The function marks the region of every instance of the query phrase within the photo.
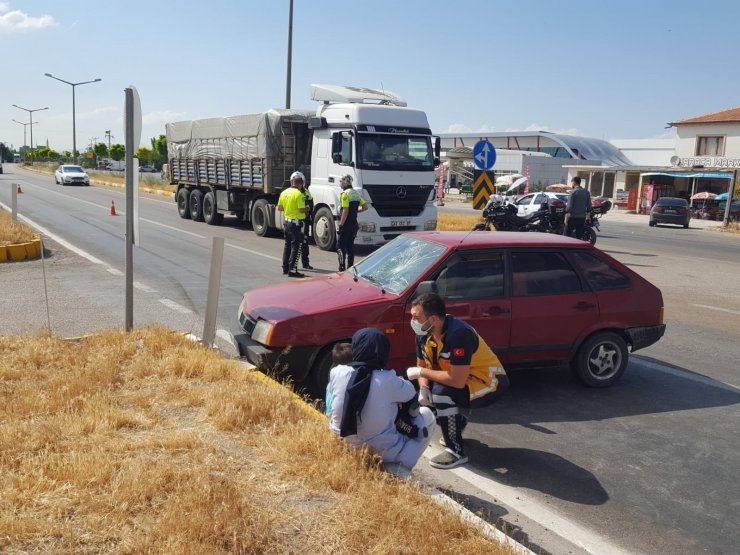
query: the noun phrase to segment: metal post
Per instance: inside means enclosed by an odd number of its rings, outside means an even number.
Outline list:
[[[289,5],[289,23],[288,44],[287,67],[286,96],[286,109],[290,109],[291,93],[291,77],[292,55],[292,38],[293,16],[293,0],[290,0]]]
[[[133,260],[134,194],[133,188],[134,184],[133,158],[134,144],[134,100],[132,88],[125,88],[125,142],[126,156],[125,161],[126,173],[125,177],[126,197],[126,225],[125,242],[126,248],[125,275],[125,330],[130,332],[133,328]]]
[[[72,154],[73,160],[73,164],[77,164],[76,136],[76,113],[75,90],[76,86],[74,83],[72,86],[73,119],[73,149]]]
[[[12,182],[11,186],[12,190],[11,208],[12,216],[12,221],[17,221],[17,188],[18,184]]]
[[[218,305],[223,255],[224,249],[224,237],[213,237],[212,244],[212,253],[207,296],[206,310],[202,340],[202,344],[207,347],[211,347],[215,339],[215,328],[218,309]]]
[[[731,206],[734,193],[735,186],[737,179],[737,169],[733,170],[731,181],[728,188],[728,197],[723,220],[723,224],[725,227],[729,226],[729,222],[731,210]]]

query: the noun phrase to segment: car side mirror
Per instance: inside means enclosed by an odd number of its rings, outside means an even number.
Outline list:
[[[342,164],[343,161],[342,156],[342,155],[338,153],[334,153],[336,154],[333,154],[332,159],[335,164]]]
[[[433,161],[434,167],[436,168],[440,166],[440,158],[436,157],[435,157]]]

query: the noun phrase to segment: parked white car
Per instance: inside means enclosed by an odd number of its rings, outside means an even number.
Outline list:
[[[76,184],[89,186],[90,182],[89,176],[82,167],[75,165],[60,165],[55,174],[55,183],[65,185],[72,184]]]
[[[557,199],[567,203],[569,194],[548,192],[539,192],[537,193],[533,193],[523,196],[514,203],[517,207],[519,216],[525,216],[534,212],[540,209],[542,203],[546,202],[550,198]]]

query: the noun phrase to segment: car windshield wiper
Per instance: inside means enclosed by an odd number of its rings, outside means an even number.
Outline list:
[[[372,276],[368,275],[359,275],[358,273],[358,276],[380,287],[382,293],[385,294],[385,291],[386,292],[384,287],[377,279]]]
[[[353,276],[354,281],[357,282],[359,277],[359,273],[356,267],[352,265],[351,269]]]

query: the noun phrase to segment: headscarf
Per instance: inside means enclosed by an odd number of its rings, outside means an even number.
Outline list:
[[[383,369],[388,361],[390,347],[388,337],[382,332],[373,328],[363,328],[355,333],[352,338],[352,346],[353,362],[349,365],[354,368],[347,387],[344,404],[344,408],[340,425],[340,436],[345,437],[357,434],[357,423],[367,398],[370,387],[372,371],[376,369]]]

